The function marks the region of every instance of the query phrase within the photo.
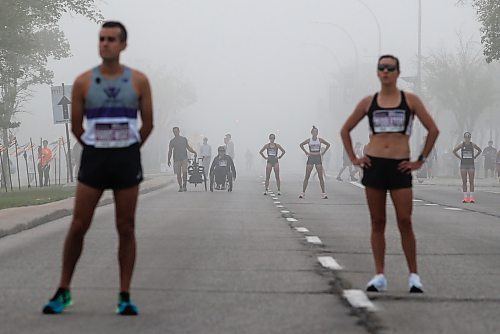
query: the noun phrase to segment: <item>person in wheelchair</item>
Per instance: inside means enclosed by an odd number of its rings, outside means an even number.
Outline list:
[[[214,159],[211,165],[210,170],[210,190],[213,191],[214,184],[215,182],[215,189],[220,190],[226,189],[226,181],[228,182],[228,186],[227,190],[232,191],[233,180],[236,179],[236,172],[234,164],[232,158],[226,154],[226,150],[224,146],[218,146],[218,155]]]

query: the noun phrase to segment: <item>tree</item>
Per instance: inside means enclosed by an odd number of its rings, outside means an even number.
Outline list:
[[[481,30],[481,42],[484,47],[484,54],[488,63],[500,59],[500,2],[497,0],[471,0],[472,4],[476,11],[479,20],[482,25]],[[466,3],[468,0],[459,0],[458,2],[462,4]]]
[[[423,65],[424,76],[423,81],[425,93],[441,110],[449,111],[455,117],[457,133],[462,133],[466,131],[473,131],[483,113],[494,106],[498,99],[496,82],[494,78],[496,74],[492,70],[492,66],[487,64],[477,51],[473,51],[470,41],[464,43],[461,38],[456,54],[445,50],[431,55],[424,60]]]
[[[95,0],[2,0],[0,15],[0,126],[2,132],[2,140],[4,144],[8,144],[8,129],[19,126],[19,123],[11,122],[14,114],[20,111],[23,103],[29,96],[29,88],[36,84],[48,84],[52,82],[53,74],[47,67],[48,58],[60,59],[70,57],[70,46],[63,33],[57,25],[63,14],[68,12],[84,16],[96,22],[101,20],[102,16],[94,4]]]

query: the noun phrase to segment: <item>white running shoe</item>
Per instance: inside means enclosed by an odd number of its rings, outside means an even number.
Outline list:
[[[419,275],[414,273],[411,273],[408,280],[409,290],[410,293],[423,293],[423,286],[420,279]]]
[[[382,274],[377,274],[369,281],[366,287],[366,291],[373,292],[378,292],[385,291],[387,288],[387,281],[384,275]]]
[[[299,196],[300,200],[301,199],[305,198],[305,194],[303,191]]]
[[[322,196],[321,198],[324,199],[328,199],[328,197],[326,193],[322,193],[321,197]]]

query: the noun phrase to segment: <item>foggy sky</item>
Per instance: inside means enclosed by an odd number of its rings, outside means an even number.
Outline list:
[[[376,23],[370,12],[357,1],[329,0],[179,0],[161,1],[107,0],[99,3],[105,18],[123,21],[129,31],[128,49],[123,53],[122,62],[146,72],[161,68],[191,83],[196,90],[197,102],[179,114],[174,121],[186,135],[197,138],[205,134],[214,148],[221,144],[225,133],[232,132],[240,158],[248,147],[255,153],[265,144],[269,133],[277,133],[277,140],[292,154],[299,155],[298,143],[307,138],[313,123],[320,128],[320,136],[330,141],[338,152],[340,143],[338,130],[355,105],[345,106],[328,114],[330,87],[337,72],[355,65],[355,50],[358,54],[358,66],[372,66],[371,78],[359,78],[374,83],[358,99],[377,90],[375,67],[378,51],[378,37]],[[415,65],[417,50],[417,0],[363,0],[377,16],[382,32],[382,53],[391,53],[401,58],[402,76],[416,75]],[[465,37],[479,40],[479,26],[473,9],[468,6],[455,7],[456,0],[423,0],[423,18],[422,35],[423,55],[442,46],[451,47],[458,41],[456,34],[461,31]],[[99,26],[85,19],[68,15],[62,19],[61,24],[71,45],[73,58],[49,62],[55,75],[54,84],[71,84],[78,74],[98,64],[97,37]],[[35,86],[33,100],[24,105],[29,114],[18,115],[23,127],[16,132],[21,143],[30,138],[64,136],[64,126],[52,124],[50,86]],[[367,125],[363,122],[354,134],[355,138],[367,142]],[[153,87],[153,97],[162,93],[162,87]],[[164,134],[166,142],[173,135],[169,131]],[[341,30],[346,30],[354,41],[355,47],[348,36]],[[334,24],[319,24],[314,22],[329,22]]]

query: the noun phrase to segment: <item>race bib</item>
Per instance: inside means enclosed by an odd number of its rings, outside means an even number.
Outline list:
[[[472,159],[473,157],[473,152],[471,151],[462,151],[462,158],[465,159]]]
[[[312,144],[308,146],[310,147],[310,152],[320,152],[320,150],[321,144]]]
[[[277,149],[273,148],[269,148],[268,151],[268,156],[276,156],[277,154]]]
[[[95,124],[95,130],[96,140],[95,147],[104,148],[114,148],[127,147],[129,144],[129,124],[125,122],[126,123],[99,123]]]
[[[403,132],[405,128],[405,115],[406,111],[401,109],[395,109],[393,110],[377,110],[373,112],[373,127],[375,133],[394,133]]]
[[[219,160],[219,167],[227,167],[227,161],[225,160]]]

